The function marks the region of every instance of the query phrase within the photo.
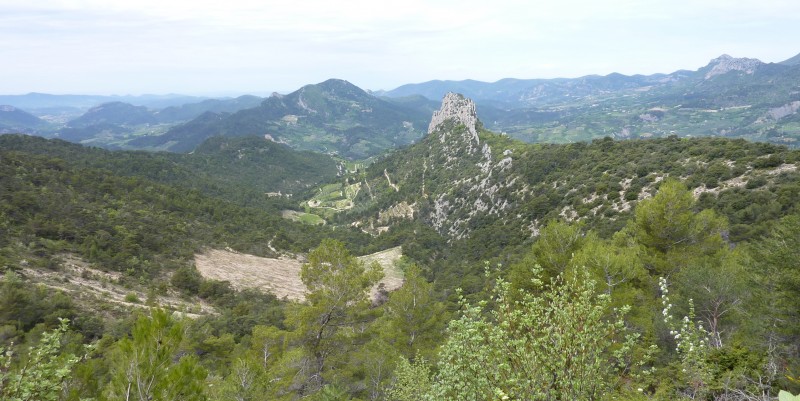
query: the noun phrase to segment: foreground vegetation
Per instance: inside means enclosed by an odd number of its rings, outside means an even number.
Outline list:
[[[155,179],[146,163],[139,173],[124,174],[87,163],[89,151],[71,147],[73,158],[61,158],[57,153],[6,147],[0,153],[0,315],[0,393],[3,399],[273,400],[277,399],[356,400],[482,399],[671,400],[682,399],[773,400],[781,389],[797,394],[800,367],[800,220],[793,172],[761,174],[757,171],[796,162],[796,154],[772,146],[731,142],[661,140],[650,142],[604,143],[514,149],[552,158],[530,158],[527,169],[544,175],[529,182],[551,180],[539,166],[564,175],[554,180],[591,185],[573,198],[552,195],[553,206],[528,209],[543,222],[535,240],[526,239],[515,229],[478,247],[480,239],[500,236],[499,226],[477,224],[471,237],[450,241],[421,221],[397,221],[387,233],[374,238],[344,225],[308,226],[281,219],[267,203],[225,199],[225,186],[216,193]],[[753,165],[753,177],[764,176],[763,184],[695,197],[690,189],[724,182],[712,158],[690,171],[686,164],[675,162],[673,175],[652,183],[653,196],[635,203],[629,212],[576,220],[557,219],[562,202],[576,202],[593,192],[624,197],[614,186],[631,166],[613,158],[638,152],[653,156],[684,152],[704,159],[714,151],[742,166]],[[306,304],[285,301],[253,291],[234,292],[228,283],[203,279],[192,265],[193,254],[205,247],[228,247],[241,252],[274,256],[276,251],[308,254],[300,276],[309,291]],[[132,306],[123,314],[108,308],[103,299],[87,301],[35,282],[33,270],[61,272],[64,254],[80,257],[98,269],[120,273],[117,285],[146,290],[149,299],[128,298]],[[380,270],[352,256],[402,244],[405,285],[399,290],[370,299],[368,291],[381,277]],[[176,293],[189,302],[210,302],[216,312],[192,316],[165,308],[158,300],[166,293]],[[590,169],[560,170],[560,163],[585,163],[591,158],[607,180],[590,182]],[[394,160],[389,158],[367,173],[387,182],[384,172]],[[602,158],[606,148],[628,149]],[[386,193],[403,196],[403,182],[393,175],[401,190]],[[371,214],[366,204],[351,213]]]

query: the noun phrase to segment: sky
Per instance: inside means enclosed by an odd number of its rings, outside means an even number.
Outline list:
[[[721,54],[779,62],[800,53],[800,1],[796,0],[442,0],[363,1],[317,0],[135,0],[0,0],[0,95],[36,92],[59,94],[134,95],[174,93],[211,96],[284,93],[331,78],[345,79],[366,90],[389,90],[404,84],[437,80],[477,80],[491,82],[504,78],[567,78],[616,72],[628,75],[672,72],[681,69],[696,70]]]

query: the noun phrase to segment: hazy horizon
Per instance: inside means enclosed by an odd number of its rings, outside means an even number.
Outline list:
[[[402,85],[437,80],[474,80],[492,82],[502,79],[571,78],[589,75],[670,73],[680,69],[695,70],[722,54],[759,59],[766,63],[784,61],[800,52],[794,38],[800,26],[800,2],[779,0],[730,2],[644,1],[613,0],[602,4],[572,0],[535,4],[517,0],[491,3],[476,1],[414,1],[376,6],[373,2],[275,1],[236,0],[223,4],[206,0],[169,2],[149,0],[122,3],[91,0],[65,2],[48,0],[29,4],[0,0],[0,42],[7,62],[0,67],[0,95],[18,95],[30,93],[107,95],[176,94],[211,97],[285,93],[332,78],[344,79],[366,90],[390,90]]]

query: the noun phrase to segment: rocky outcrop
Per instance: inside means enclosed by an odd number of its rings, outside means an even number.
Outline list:
[[[458,124],[463,124],[466,129],[464,140],[467,145],[467,150],[468,154],[472,155],[479,149],[480,141],[478,134],[478,122],[475,103],[470,99],[466,98],[462,95],[450,92],[444,96],[440,110],[434,112],[433,116],[429,125],[428,134],[438,133],[441,144],[457,139],[449,137],[452,131],[445,128],[445,122],[452,121]]]
[[[473,219],[489,215],[499,216],[510,206],[511,201],[501,194],[514,192],[507,190],[515,185],[514,175],[510,174],[512,163],[511,150],[507,150],[496,156],[487,142],[482,144],[478,133],[482,126],[478,120],[474,102],[460,94],[448,93],[443,99],[441,109],[434,113],[429,128],[428,154],[430,158],[424,162],[424,166],[433,166],[433,170],[426,175],[444,186],[438,188],[432,193],[430,213],[426,218],[434,229],[449,237],[458,239],[469,236]],[[442,174],[448,178],[433,178]]]
[[[715,76],[724,74],[733,71],[741,71],[747,74],[753,74],[758,67],[763,64],[760,60],[748,58],[734,58],[724,53],[723,55],[713,60],[708,64],[712,68],[705,74],[705,79],[709,79]]]
[[[508,213],[517,201],[524,199],[523,182],[514,170],[515,156],[510,142],[485,130],[477,117],[475,103],[462,95],[449,92],[442,100],[441,108],[433,114],[429,127],[428,136],[402,153],[402,157],[388,157],[382,170],[376,170],[366,188],[381,188],[375,191],[379,197],[392,197],[391,206],[377,211],[357,224],[368,232],[373,233],[402,219],[419,219],[450,240],[467,238],[484,221],[509,219]]]
[[[767,114],[770,118],[776,121],[787,116],[794,114],[800,110],[800,101],[794,101],[779,107],[770,109]]]

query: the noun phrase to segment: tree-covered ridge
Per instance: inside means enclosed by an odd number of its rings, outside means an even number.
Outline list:
[[[25,111],[15,107],[0,104],[0,133],[21,132],[33,132],[39,129],[45,128],[48,126],[47,122]]]
[[[214,180],[156,155],[141,153],[113,153],[57,141],[12,136],[1,138],[15,150],[0,149],[0,268],[7,274],[0,291],[3,304],[1,313],[3,345],[24,344],[28,331],[53,327],[59,317],[70,318],[87,341],[101,336],[114,326],[122,308],[146,309],[158,305],[160,299],[184,294],[182,303],[212,302],[217,310],[230,310],[246,299],[259,303],[240,310],[238,317],[242,330],[249,330],[251,319],[267,322],[279,313],[274,297],[256,293],[235,293],[229,284],[202,279],[191,264],[195,253],[208,247],[229,249],[254,254],[277,256],[282,253],[304,253],[317,246],[323,238],[341,238],[358,250],[367,236],[355,231],[306,226],[282,219],[277,211],[281,204],[264,202],[264,192],[257,198],[248,198],[247,193],[233,186],[218,185]],[[73,280],[80,284],[77,289],[95,286],[87,295],[68,290]],[[85,267],[76,272],[65,261],[78,258]],[[108,294],[119,290],[129,291],[123,303]],[[182,179],[197,180],[192,182],[171,183]],[[43,278],[61,276],[61,282]],[[229,330],[233,326],[217,321]],[[121,158],[114,163],[109,162],[116,156]]]
[[[158,96],[126,97],[82,96],[30,94],[21,96],[0,96],[14,106],[8,106],[0,102],[0,133],[24,133],[114,149],[137,149],[158,150],[147,146],[132,147],[128,144],[137,138],[161,134],[177,124],[189,121],[207,113],[229,114],[240,110],[258,106],[262,99],[255,96],[241,96],[237,98],[209,99],[181,96]]]
[[[294,194],[334,179],[339,172],[338,163],[328,156],[307,152],[294,151],[286,146],[255,137],[224,138],[211,138],[191,154],[156,153],[146,152],[113,152],[96,148],[90,148],[57,140],[45,140],[41,138],[16,135],[2,135],[0,139],[0,148],[59,158],[70,165],[108,170],[117,175],[139,177],[165,184],[199,190],[205,194],[245,205],[258,205],[265,207],[288,206],[281,197],[267,199],[266,193]]]
[[[190,122],[173,128],[163,135],[139,138],[130,143],[136,146],[165,146],[170,151],[189,152],[207,138],[213,136],[269,135],[275,140],[286,143],[295,148],[335,154],[352,159],[362,159],[379,154],[387,150],[412,143],[419,138],[429,117],[426,111],[395,102],[388,102],[372,95],[346,81],[333,79],[314,85],[308,85],[287,95],[274,95],[264,100],[259,106],[224,115],[207,113]]]
[[[127,103],[119,102],[108,102],[92,108],[80,117],[72,120],[68,123],[68,127],[75,128],[87,127],[94,125],[108,124],[125,126],[127,125],[152,124],[157,121],[150,110],[143,106],[135,106]]]
[[[189,121],[207,112],[220,113],[233,113],[241,110],[258,106],[263,100],[262,98],[250,95],[244,95],[231,99],[209,99],[194,103],[187,103],[175,106],[171,106],[155,111],[154,114],[158,121],[164,123]]]
[[[229,187],[219,185],[211,196],[202,193],[203,185],[214,187],[214,180],[188,173],[192,171],[151,155],[119,154],[119,164],[109,164],[105,170],[97,166],[106,158],[113,158],[107,151],[82,149],[69,144],[46,142],[73,159],[42,155],[46,150],[40,148],[38,154],[4,149],[0,152],[2,200],[0,210],[3,221],[2,243],[9,255],[7,261],[13,261],[30,253],[37,254],[44,260],[59,252],[73,252],[108,269],[129,273],[133,277],[154,278],[167,267],[168,271],[187,261],[202,247],[228,247],[251,254],[272,255],[275,249],[296,252],[304,252],[315,246],[323,237],[339,235],[326,229],[304,226],[282,219],[276,211],[277,206],[259,200],[267,197],[262,192],[256,200],[241,195],[248,192],[226,191]],[[161,178],[162,183],[191,178],[198,181],[197,188],[159,183],[154,178]],[[340,231],[344,236],[359,238],[359,234]],[[124,175],[111,170],[125,171]]]

